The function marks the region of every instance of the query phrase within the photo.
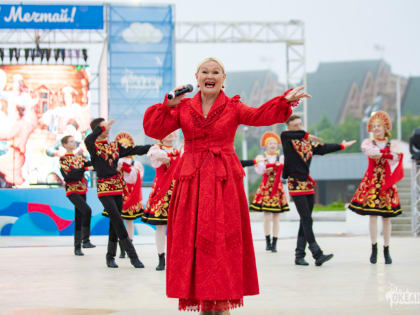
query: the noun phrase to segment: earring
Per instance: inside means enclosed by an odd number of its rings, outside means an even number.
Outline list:
[[[223,84],[222,87],[223,88],[225,88]]]
[[[200,86],[198,83],[197,87],[199,88]]]

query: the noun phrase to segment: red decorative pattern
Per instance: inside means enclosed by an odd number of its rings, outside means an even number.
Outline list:
[[[311,141],[304,139],[300,140],[294,139],[295,140],[291,140],[291,142],[295,150],[303,160],[306,163],[308,160],[312,158],[312,149],[313,149]]]
[[[118,144],[115,142],[101,141],[96,141],[95,144],[96,150],[96,154],[106,161],[108,161],[109,165],[111,166],[115,160],[119,157],[119,151]]]
[[[109,195],[119,195],[123,194],[123,185],[122,180],[119,174],[118,174],[111,177],[102,179],[98,177],[97,184],[97,191],[98,197]]]
[[[227,311],[239,307],[243,306],[243,299],[221,300],[206,300],[184,299],[179,299],[179,310],[182,311]]]
[[[66,196],[68,196],[72,194],[86,194],[88,189],[87,188],[87,183],[85,179],[83,177],[83,180],[75,182],[71,182],[65,183]]]
[[[273,166],[273,172],[263,175],[263,178],[258,188],[255,196],[250,206],[250,209],[256,211],[261,211],[278,213],[286,211],[289,211],[289,208],[286,195],[284,191],[283,185],[280,179],[281,174],[283,165]],[[267,168],[270,165],[266,165]],[[274,189],[275,186],[278,189]]]
[[[377,161],[373,159],[369,158],[369,167],[364,176],[350,203],[349,208],[359,214],[366,215],[378,215],[388,217],[392,217],[401,214],[400,198],[396,186],[387,187],[387,184],[390,179],[390,167],[386,157],[383,157]]]
[[[308,180],[304,181],[299,180],[296,178],[292,177],[288,177],[287,183],[288,185],[289,195],[293,196],[300,195],[307,195],[314,194],[314,188],[316,184],[313,180],[308,178]]]

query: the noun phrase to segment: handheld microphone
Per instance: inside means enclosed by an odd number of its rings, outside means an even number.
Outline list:
[[[172,91],[167,94],[167,98],[170,99],[172,99],[183,94],[187,93],[192,92],[194,88],[193,87],[191,84],[187,84],[184,88],[181,89],[176,91]]]

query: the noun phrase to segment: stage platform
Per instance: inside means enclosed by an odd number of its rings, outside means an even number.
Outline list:
[[[106,237],[92,237],[92,242],[99,246],[93,249],[84,249],[85,257],[73,256],[72,237],[0,237],[0,313],[32,315],[42,314],[89,315],[114,314],[132,314],[151,315],[178,314],[176,300],[165,298],[165,273],[155,271],[157,256],[153,241],[135,241],[141,260],[145,263],[146,269],[134,269],[127,259],[117,259],[119,269],[107,269],[105,263]],[[307,256],[310,266],[302,267],[293,265],[295,239],[290,237],[280,238],[278,245],[279,253],[265,252],[265,242],[258,240],[254,241],[260,284],[260,295],[245,298],[243,308],[233,310],[231,314],[277,315],[282,314],[316,315],[369,314],[420,314],[420,239],[408,237],[393,237],[391,243],[392,265],[384,265],[382,250],[378,256],[378,262],[375,266],[369,263],[370,246],[368,236],[324,236],[317,239],[326,253],[334,252],[335,258],[321,267],[315,267],[312,258]]]

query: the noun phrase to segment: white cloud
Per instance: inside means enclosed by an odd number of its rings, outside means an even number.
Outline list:
[[[124,40],[130,43],[139,43],[143,44],[150,43],[158,43],[162,40],[163,36],[163,32],[149,23],[141,23],[135,22],[130,25],[130,27],[125,29],[122,34]]]

